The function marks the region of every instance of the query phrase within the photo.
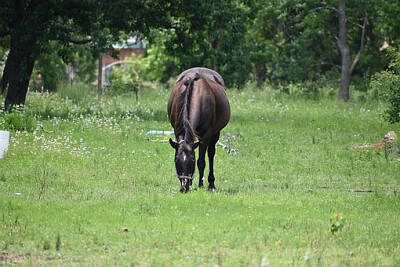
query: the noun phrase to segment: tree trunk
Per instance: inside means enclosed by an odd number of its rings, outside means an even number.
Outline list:
[[[265,61],[260,61],[262,62],[256,62],[255,65],[256,76],[257,86],[260,87],[263,85],[266,78],[266,68]]]
[[[347,28],[346,24],[347,20],[345,8],[345,0],[339,0],[338,16],[339,18],[339,34],[337,42],[342,57],[341,70],[341,78],[339,94],[339,98],[345,101],[349,100],[350,96],[349,91],[351,72],[350,69],[351,65],[350,60],[350,50],[347,41]]]
[[[3,74],[0,83],[0,93],[3,94],[6,90],[8,86],[9,82],[9,70],[10,66],[9,61],[10,61],[12,57],[10,51],[9,54],[8,54],[4,70],[3,69]]]
[[[4,106],[6,109],[18,105],[24,105],[31,75],[33,70],[36,52],[35,50],[36,44],[36,38],[34,33],[24,31],[23,26],[13,32],[11,36],[11,41],[10,52],[6,62],[5,71],[7,68],[8,84],[8,88]]]

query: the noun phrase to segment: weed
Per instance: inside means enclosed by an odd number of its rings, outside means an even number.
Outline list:
[[[57,251],[60,251],[62,245],[61,240],[60,234],[58,233],[56,238],[55,247]]]
[[[39,168],[37,171],[36,176],[38,188],[38,197],[39,201],[43,196],[50,185],[51,185],[52,181],[51,179],[54,174],[50,172],[47,166],[46,165],[43,169],[43,170]]]
[[[6,178],[7,179],[5,174],[4,173],[0,173],[0,182],[6,182]]]
[[[343,229],[346,220],[344,215],[343,212],[336,212],[331,215],[330,222],[330,232],[335,239],[339,241],[342,246],[346,248],[349,253],[350,256],[354,256],[352,251],[344,242],[338,235],[338,233]],[[318,263],[320,263],[323,254],[327,246],[327,242],[326,240],[319,254],[318,259]]]
[[[330,231],[333,236],[349,251],[349,255],[353,255],[353,253],[351,249],[343,242],[341,238],[338,237],[338,235],[339,231],[343,229],[345,222],[345,218],[343,213],[341,212],[337,212],[332,215],[330,220],[331,222],[331,226]]]
[[[43,244],[43,250],[48,250],[52,247],[50,247],[50,242],[47,240],[45,240]]]

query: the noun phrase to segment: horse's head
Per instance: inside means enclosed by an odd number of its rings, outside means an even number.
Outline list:
[[[182,140],[178,143],[169,138],[170,145],[175,149],[175,164],[177,176],[180,181],[181,187],[181,192],[188,191],[192,180],[194,175],[196,163],[195,160],[195,149],[199,146],[199,142],[192,143],[188,144],[186,141]],[[186,180],[186,185],[184,184]]]

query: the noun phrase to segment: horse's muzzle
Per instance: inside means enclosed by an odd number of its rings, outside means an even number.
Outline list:
[[[180,190],[182,193],[187,192],[191,189],[190,188],[192,181],[194,178],[195,177],[188,175],[190,176],[184,175],[178,175],[178,177],[180,181],[181,185],[181,189]]]

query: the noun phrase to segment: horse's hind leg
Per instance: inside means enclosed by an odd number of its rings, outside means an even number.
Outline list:
[[[197,165],[199,170],[199,187],[203,187],[204,172],[206,164],[205,161],[205,157],[207,145],[203,143],[201,143],[199,147],[199,156],[197,161]]]
[[[209,190],[216,190],[215,186],[214,167],[213,169],[214,162],[215,150],[215,146],[218,141],[219,137],[219,133],[214,135],[211,138],[210,143],[208,147],[208,151],[209,165],[209,174],[208,178],[209,186]]]

